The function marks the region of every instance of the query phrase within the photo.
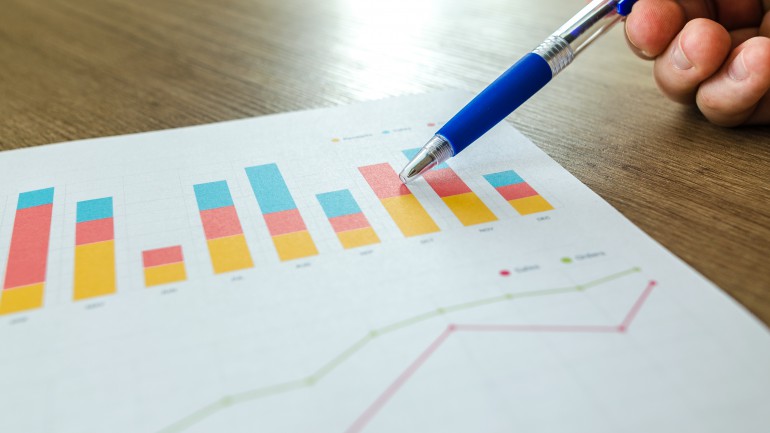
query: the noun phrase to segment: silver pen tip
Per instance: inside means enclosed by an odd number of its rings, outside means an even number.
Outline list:
[[[399,173],[399,177],[404,184],[406,184],[422,175],[422,174],[452,157],[454,153],[449,142],[441,136],[435,135],[410,161]]]
[[[424,173],[437,165],[435,158],[431,155],[422,151],[406,165],[400,173],[399,177],[404,184],[405,184],[415,179]]]

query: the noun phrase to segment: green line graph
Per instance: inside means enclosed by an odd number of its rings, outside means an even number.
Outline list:
[[[230,394],[222,397],[158,431],[157,433],[176,433],[181,432],[210,416],[222,410],[234,405],[312,387],[374,340],[391,333],[443,315],[464,311],[520,299],[565,294],[583,291],[621,278],[642,271],[637,266],[624,271],[616,273],[575,286],[537,290],[515,293],[505,293],[501,295],[445,306],[400,320],[385,326],[368,331],[365,335],[309,375],[302,378],[261,387],[239,393]]]

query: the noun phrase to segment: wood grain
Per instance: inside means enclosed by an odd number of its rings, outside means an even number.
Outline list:
[[[11,149],[83,138],[148,131],[451,88],[478,92],[516,59],[535,46],[583,3],[576,0],[377,1],[335,0],[324,2],[293,0],[3,0],[0,27],[0,149]],[[761,127],[730,130],[709,125],[695,110],[669,103],[658,94],[650,76],[651,65],[633,57],[627,49],[620,28],[602,40],[509,120],[555,159],[654,238],[729,293],[766,323],[770,323],[770,129]]]

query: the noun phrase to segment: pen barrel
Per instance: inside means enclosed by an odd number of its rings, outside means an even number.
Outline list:
[[[538,91],[552,79],[552,70],[550,64],[540,55],[533,53],[529,53],[521,59],[498,78],[444,125],[437,133],[448,141],[451,145],[455,155],[461,151],[502,120]]]
[[[624,1],[616,0],[594,0],[573,17],[558,30],[552,34],[551,38],[557,37],[566,42],[575,56],[588,46],[600,36],[608,31],[616,24],[626,18],[619,11],[619,6]],[[630,0],[625,0],[626,3],[633,4]]]
[[[634,0],[594,0],[554,33],[531,53],[525,56],[505,72],[444,125],[436,134],[450,143],[454,156],[460,152],[502,120],[538,91],[568,65],[572,62],[576,55],[602,34],[624,19],[624,15],[630,12]]]

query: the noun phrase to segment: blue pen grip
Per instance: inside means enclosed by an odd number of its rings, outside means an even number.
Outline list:
[[[552,74],[550,66],[543,58],[536,54],[531,53],[526,55],[499,77],[443,126],[437,133],[449,141],[453,149],[455,155],[467,147],[508,115],[538,91],[551,80]]]

